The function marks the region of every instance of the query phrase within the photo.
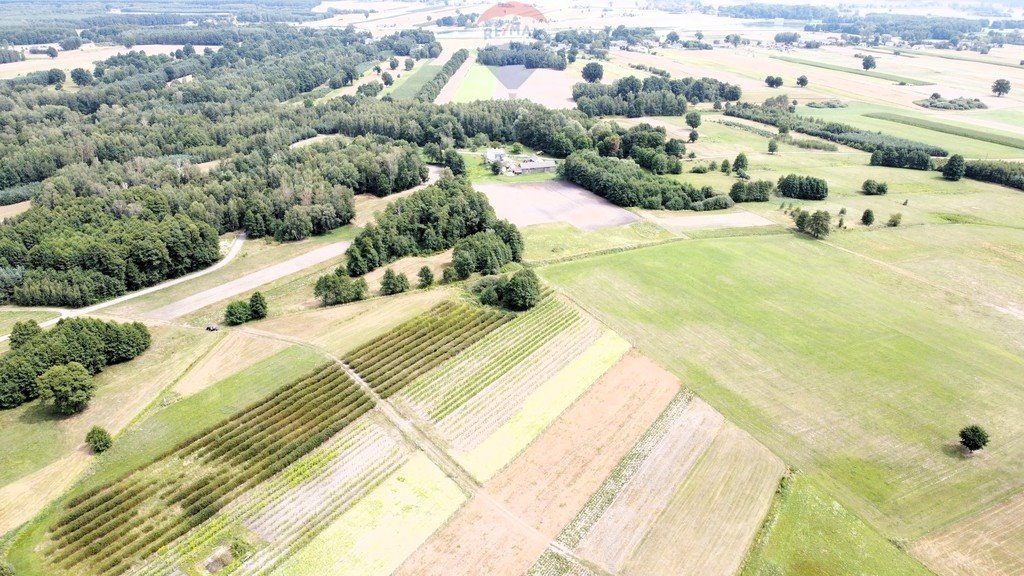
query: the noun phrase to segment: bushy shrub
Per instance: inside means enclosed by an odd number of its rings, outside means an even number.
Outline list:
[[[866,195],[885,195],[888,191],[887,183],[883,182],[878,182],[872,179],[868,179],[863,182],[862,187],[862,192]]]
[[[902,213],[895,213],[890,216],[886,226],[893,227],[897,227],[901,225],[902,219]]]
[[[368,289],[365,279],[361,278],[354,279],[349,277],[345,269],[340,267],[334,273],[325,275],[318,279],[314,291],[314,295],[322,300],[323,305],[328,306],[343,304],[364,299]]]
[[[111,436],[107,430],[99,426],[93,426],[87,434],[85,440],[94,453],[101,453],[112,447],[112,440]]]
[[[225,311],[224,322],[229,325],[232,326],[243,324],[252,319],[251,311],[249,302],[244,300],[230,302]]]

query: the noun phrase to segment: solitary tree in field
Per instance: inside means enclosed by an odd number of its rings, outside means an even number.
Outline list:
[[[666,40],[667,43],[672,44],[679,42],[680,38],[678,33],[674,31],[667,33]]]
[[[721,172],[727,175],[731,174],[731,167],[730,163],[728,159],[724,159],[721,164],[720,167]]]
[[[1006,94],[1010,92],[1011,88],[1011,84],[1009,80],[1005,79],[998,79],[993,83],[992,88],[992,92],[1001,97]]]
[[[39,397],[44,402],[52,402],[54,410],[60,414],[67,415],[80,412],[86,408],[95,388],[92,377],[83,365],[77,362],[70,363],[51,367],[38,377]]]
[[[697,130],[694,129],[690,131],[689,136],[689,142],[693,143],[697,141],[699,137],[699,134]]]
[[[807,87],[809,82],[807,77],[806,75],[802,75],[797,78],[797,85],[800,87]]]
[[[404,67],[406,71],[409,71],[413,69],[415,65],[415,61],[411,58],[406,58],[404,61]]]
[[[870,55],[863,58],[862,62],[862,66],[864,70],[870,70],[876,68],[877,65],[875,57]]]
[[[768,146],[768,152],[771,154],[775,154],[778,150],[778,144],[777,140],[773,138],[769,141]]]
[[[242,324],[252,319],[251,311],[249,302],[244,300],[230,302],[225,311],[225,323],[232,326]]]
[[[112,439],[108,431],[99,426],[93,426],[86,436],[86,442],[95,453],[100,453],[105,451],[112,446]]]
[[[989,442],[989,437],[986,431],[978,425],[971,425],[964,428],[959,432],[960,442],[962,446],[972,453],[975,451],[983,449]]]
[[[861,219],[861,223],[866,226],[870,226],[874,223],[875,217],[872,209],[866,209],[863,213]]]
[[[890,216],[886,226],[893,227],[897,227],[901,225],[902,219],[902,213],[895,213]]]
[[[686,124],[693,129],[698,128],[701,124],[702,121],[700,113],[696,111],[692,111],[687,113],[685,117]]]
[[[388,72],[384,71],[381,75],[381,80],[385,86],[390,86],[393,84],[394,80],[393,76]]]
[[[823,238],[829,235],[831,227],[831,215],[826,211],[822,210],[818,210],[811,215],[806,230],[809,234],[816,238]]]
[[[744,152],[738,154],[733,163],[733,169],[738,171],[739,170],[748,170],[748,159]]]
[[[431,286],[434,282],[434,274],[428,266],[424,266],[419,270],[418,275],[419,280],[418,287],[421,288],[427,288]]]
[[[587,82],[592,83],[599,82],[603,77],[603,67],[600,63],[594,62],[590,62],[583,67],[582,76]]]
[[[964,176],[966,169],[965,160],[963,156],[959,154],[953,154],[943,167],[942,174],[945,179],[952,181],[958,181]]]
[[[391,70],[395,70],[399,67],[399,61],[396,56],[395,58],[393,55],[389,61],[389,66]]]

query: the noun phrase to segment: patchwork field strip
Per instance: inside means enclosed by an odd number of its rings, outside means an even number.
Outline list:
[[[50,529],[45,546],[54,574],[119,574],[156,551],[160,551],[212,518],[241,495],[303,458],[372,408],[374,402],[336,365],[330,365],[292,384],[207,431],[185,441],[163,457],[115,481],[71,499]]]
[[[454,481],[449,478],[421,452],[417,452],[408,461],[368,494],[340,516],[305,547],[272,572],[273,576],[381,576],[389,576],[458,510],[466,498]]]
[[[913,545],[914,554],[936,573],[946,576],[1013,576],[1024,574],[1024,494],[1019,494],[1007,501],[916,541]]]
[[[215,549],[236,536],[245,535],[247,543],[255,546],[255,552],[249,558],[237,559],[223,568],[221,573],[240,575],[265,573],[276,564],[300,549],[337,516],[345,511],[406,461],[410,450],[392,429],[385,424],[376,412],[365,415],[330,440],[277,475],[242,496],[202,526],[194,530],[155,559],[132,573],[140,576],[170,574],[201,562],[212,554]]]

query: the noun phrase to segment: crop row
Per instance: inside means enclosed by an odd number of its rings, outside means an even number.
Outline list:
[[[266,480],[310,452],[373,406],[373,402],[336,364],[300,380],[259,403],[183,443],[157,461],[76,500],[51,529],[49,553],[56,565],[74,573],[120,574],[138,559],[153,553],[204,522],[248,488]]]
[[[252,556],[237,560],[220,571],[218,575],[267,573],[282,557],[299,548],[405,461],[405,449],[380,428],[366,425],[370,422],[363,418],[360,425],[349,426],[344,432],[304,457],[280,474],[250,491],[197,530],[193,531],[136,572],[136,576],[153,576],[171,573],[190,565],[242,526],[259,537],[264,542]]]
[[[517,315],[515,319],[495,330],[463,352],[458,357],[427,376],[418,380],[402,393],[410,401],[422,401],[437,394],[437,388],[447,380],[467,377],[478,369],[480,362],[485,362],[501,352],[537,324],[547,321],[551,314],[563,307],[556,298],[545,298],[531,310]]]
[[[431,414],[432,421],[437,422],[448,416],[489,385],[508,372],[515,369],[524,360],[563,330],[567,329],[579,320],[579,314],[572,310],[562,306],[558,313],[546,318],[545,322],[536,324],[523,331],[520,338],[512,342],[499,354],[493,357],[469,378],[455,380],[458,386],[447,391],[440,404]]]
[[[382,397],[388,397],[430,370],[469,347],[512,318],[511,314],[492,309],[465,305],[444,306],[442,313],[432,312],[401,325],[381,337],[354,351],[346,360]]]

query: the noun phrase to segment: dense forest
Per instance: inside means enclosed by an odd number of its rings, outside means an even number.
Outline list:
[[[751,19],[774,19],[779,18],[793,20],[818,20],[838,18],[840,13],[834,8],[825,6],[807,5],[795,5],[760,3],[751,3],[728,6],[720,6],[717,11],[720,16]]]
[[[887,35],[896,36],[907,42],[917,43],[932,39],[954,41],[965,35],[980,33],[988,25],[988,20],[984,19],[894,14],[871,13],[863,16],[836,16],[825,18],[823,23],[806,25],[804,30],[811,31],[841,33],[864,36]]]

